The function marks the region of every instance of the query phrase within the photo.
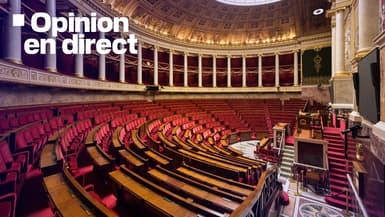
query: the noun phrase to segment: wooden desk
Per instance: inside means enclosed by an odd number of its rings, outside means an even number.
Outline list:
[[[112,180],[119,185],[123,187],[125,191],[127,191],[131,194],[135,195],[139,200],[143,200],[146,204],[147,203],[153,207],[158,210],[158,212],[164,213],[171,216],[177,216],[196,217],[198,214],[180,205],[179,204],[168,199],[163,195],[159,194],[135,180],[126,174],[121,171],[117,170],[110,173],[109,174]],[[156,210],[151,211],[156,213]]]
[[[119,135],[121,131],[124,128],[120,127],[117,127],[114,131],[112,137],[112,144],[115,149],[121,149],[123,146],[120,140],[119,139]]]
[[[161,130],[158,131],[158,136],[161,141],[162,142],[166,145],[172,148],[176,148],[176,146],[173,142],[169,141],[167,137],[165,136]]]
[[[46,176],[58,173],[62,170],[63,160],[60,155],[60,147],[55,143],[46,143],[43,148],[40,159],[40,167],[45,177]]]
[[[72,177],[73,180],[68,183],[65,177],[62,173],[58,173],[50,176],[44,177],[43,180],[45,188],[54,207],[59,214],[59,216],[67,217],[77,216],[75,217],[109,216],[115,217],[117,215],[113,212],[109,210],[100,203],[93,198],[83,189],[77,189],[82,187],[77,183],[78,186],[73,186],[73,181],[78,182]]]
[[[163,165],[168,165],[170,162],[170,160],[163,157],[150,150],[144,152],[145,154],[146,155],[152,159],[156,162]]]
[[[212,203],[214,207],[218,207],[227,211],[227,212],[231,212],[237,208],[241,204],[234,201],[229,200],[225,199],[221,196],[219,196],[202,189],[186,183],[179,179],[169,176],[161,171],[157,169],[153,169],[149,171],[148,170],[148,174],[166,185],[170,186],[178,192],[183,192],[186,194],[190,195],[190,197],[205,201],[208,203]]]
[[[112,163],[101,153],[100,152],[96,146],[95,145],[93,146],[87,147],[87,151],[89,155],[92,159],[94,163],[95,166],[103,171],[109,172],[112,168]]]
[[[222,162],[212,159],[188,151],[183,149],[178,149],[178,151],[188,156],[204,161],[213,165],[214,165],[231,170],[235,172],[241,172],[245,173],[247,172],[247,168],[242,167]]]
[[[142,150],[146,149],[146,147],[140,139],[139,139],[138,135],[138,131],[137,129],[133,129],[135,130],[131,131],[131,136],[133,140],[134,145],[140,150]]]
[[[119,149],[119,154],[123,157],[125,161],[129,163],[131,165],[135,167],[140,167],[144,166],[144,162],[143,162],[139,159],[130,153],[126,150],[125,149],[121,149],[120,151]]]
[[[203,182],[217,187],[220,189],[230,191],[239,195],[246,197],[254,190],[251,189],[243,188],[234,184],[234,183],[224,181],[220,179],[214,178],[216,177],[211,177],[202,173],[199,173],[195,171],[191,170],[184,166],[182,167],[177,168],[177,171],[190,177]]]

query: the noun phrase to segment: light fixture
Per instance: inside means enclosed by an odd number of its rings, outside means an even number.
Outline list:
[[[313,14],[314,16],[318,16],[324,13],[324,9],[323,8],[320,8],[313,10]]]

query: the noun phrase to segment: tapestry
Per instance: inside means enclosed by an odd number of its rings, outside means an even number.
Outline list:
[[[318,48],[309,50],[305,50],[302,54],[302,74],[303,78],[302,83],[304,85],[313,85],[328,84],[331,77],[331,72],[332,68],[331,63],[331,47],[326,47],[322,48]]]

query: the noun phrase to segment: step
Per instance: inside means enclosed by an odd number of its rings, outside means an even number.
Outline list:
[[[280,175],[287,178],[291,177],[291,172],[283,171],[281,169]]]
[[[346,177],[345,179],[339,179],[330,177],[332,178],[329,179],[331,187],[332,185],[341,186],[342,186],[346,187],[348,184]]]
[[[282,161],[284,161],[293,162],[294,156],[290,156],[284,155],[282,157]]]
[[[346,174],[336,173],[330,173],[329,177],[330,175],[330,179],[331,178],[346,179]]]
[[[337,147],[329,146],[328,148],[328,152],[329,151],[344,152],[344,148],[342,147]]]
[[[344,201],[337,199],[333,197],[327,196],[326,198],[325,196],[325,201],[330,204],[339,208],[344,209],[346,208],[346,201]],[[350,209],[353,209],[353,206],[354,205],[350,204],[348,205]]]
[[[281,165],[281,167],[284,167],[291,168],[293,164],[292,162],[282,162]]]
[[[345,156],[346,155],[342,152],[343,153],[333,151],[329,151],[329,149],[327,153],[328,153],[328,156],[342,157],[343,159]]]
[[[291,171],[291,167],[281,167],[281,171],[284,171],[288,173],[291,173],[292,169]]]
[[[346,175],[347,173],[351,174],[351,172],[346,170],[347,169],[333,168],[329,168],[330,172],[330,174],[335,173],[343,174]]]

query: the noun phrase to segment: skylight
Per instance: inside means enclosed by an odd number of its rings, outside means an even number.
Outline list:
[[[278,2],[281,0],[217,0],[217,2],[220,2],[226,4],[240,6],[254,6],[268,4],[276,2]]]

